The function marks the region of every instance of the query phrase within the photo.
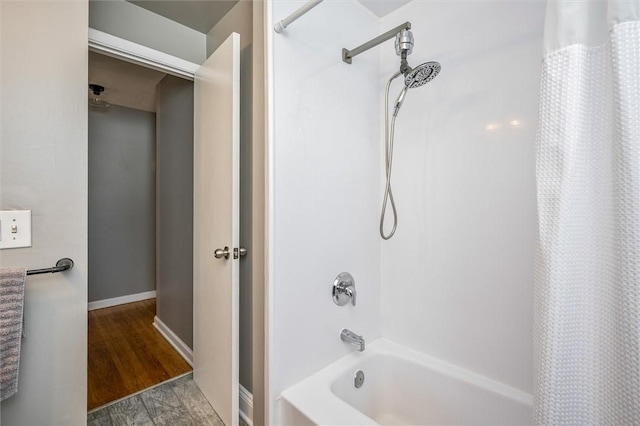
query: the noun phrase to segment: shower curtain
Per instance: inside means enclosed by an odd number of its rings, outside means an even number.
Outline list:
[[[578,1],[548,0],[545,28],[545,52],[543,60],[536,165],[538,192],[539,240],[536,274],[534,329],[536,368],[534,404],[534,422],[538,424],[615,425],[640,423],[640,1]]]

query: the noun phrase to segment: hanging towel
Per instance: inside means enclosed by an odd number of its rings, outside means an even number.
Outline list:
[[[0,273],[0,402],[16,393],[18,389],[18,376],[20,357],[24,302],[24,290],[26,274],[26,268],[1,268]]]

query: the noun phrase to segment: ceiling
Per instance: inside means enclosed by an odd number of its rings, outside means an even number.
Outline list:
[[[410,2],[412,0],[357,0],[376,15],[379,17],[382,17],[394,11],[404,5]]]
[[[156,108],[156,85],[164,78],[166,74],[96,53],[89,52],[89,83],[98,84],[105,87],[105,91],[101,98],[112,104],[153,112]],[[225,16],[227,12],[241,0],[126,0],[131,3],[184,25],[200,32],[206,33]],[[357,0],[376,15],[382,17],[406,4],[412,0]]]
[[[239,0],[206,0],[202,1],[184,0],[126,0],[131,3],[184,25],[202,33],[208,33],[214,25],[218,23]]]
[[[105,92],[99,97],[109,103],[145,111],[156,112],[156,86],[167,74],[93,52],[89,52],[89,83],[98,84],[105,87]],[[92,92],[88,91],[88,95]]]
[[[202,33],[208,33],[214,25],[218,23],[235,4],[240,0],[125,0],[131,3],[184,25]],[[357,0],[378,17],[382,17],[392,12],[411,1],[412,0]],[[305,4],[300,1],[300,5]]]

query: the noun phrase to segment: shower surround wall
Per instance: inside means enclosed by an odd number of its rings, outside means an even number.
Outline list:
[[[379,122],[378,57],[373,51],[358,57],[351,66],[340,61],[341,48],[357,46],[379,31],[378,19],[357,2],[327,2],[301,18],[281,35],[273,35],[275,139],[271,141],[271,178],[274,185],[271,202],[274,215],[272,313],[270,394],[275,398],[286,388],[353,350],[339,339],[339,331],[345,326],[372,341],[380,336],[380,249],[376,228],[379,199]],[[331,299],[332,282],[343,271],[349,271],[355,278],[357,291],[357,306],[336,306]],[[282,19],[299,7],[302,2],[271,2],[273,19]]]
[[[534,267],[536,236],[535,144],[544,8],[544,2],[428,2],[414,1],[382,19],[382,28],[388,28],[410,19],[416,44],[409,60],[413,65],[432,60],[441,62],[442,70],[438,77],[426,86],[409,91],[396,123],[393,189],[399,213],[399,225],[395,236],[382,244],[382,333],[384,337],[529,393],[533,390],[532,328]],[[396,68],[398,62],[389,45],[380,49],[381,73],[380,88]],[[392,90],[394,98],[399,89],[399,82]]]
[[[338,341],[338,332],[343,326],[362,334],[368,343],[381,336],[531,394],[532,390],[532,309],[536,226],[534,148],[544,10],[544,2],[411,2],[380,20],[355,1],[324,2],[279,34],[273,34],[273,132],[271,164],[273,225],[271,308],[271,386],[272,422],[282,423],[276,400],[281,391],[354,349]],[[391,40],[355,58],[351,66],[340,61],[341,48],[352,48],[407,20],[411,21],[416,44],[408,62],[415,65],[432,60],[442,62],[442,73],[425,87],[410,90],[397,120],[393,180],[393,189],[399,212],[399,228],[393,239],[383,242],[377,231],[384,173],[382,100],[384,85],[400,63]],[[357,281],[358,305],[339,308],[330,299],[331,283],[337,272],[351,271]],[[273,22],[284,18],[304,2],[271,2]],[[390,93],[395,100],[401,83],[396,81]]]

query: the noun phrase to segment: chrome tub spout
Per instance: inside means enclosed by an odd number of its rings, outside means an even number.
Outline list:
[[[347,329],[342,329],[340,333],[340,339],[345,342],[357,347],[357,350],[361,352],[365,350],[365,341],[363,337]]]

